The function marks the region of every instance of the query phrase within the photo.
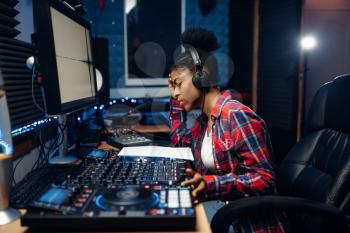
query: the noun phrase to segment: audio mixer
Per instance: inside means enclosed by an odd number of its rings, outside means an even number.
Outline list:
[[[32,228],[48,229],[81,230],[164,230],[168,229],[177,230],[193,230],[195,223],[195,214],[189,188],[184,188],[155,185],[151,186],[147,185],[121,185],[109,189],[82,187],[75,189],[71,187],[61,186],[53,186],[34,201],[31,205],[38,208],[30,211],[22,217],[22,225],[28,226]]]
[[[17,185],[12,189],[10,197],[10,203],[12,207],[19,208],[25,208],[31,201],[52,184],[59,185],[85,185],[91,187],[101,187],[109,188],[116,185],[142,185],[146,184],[153,185],[175,185],[185,178],[185,171],[186,162],[183,160],[178,160],[161,158],[139,157],[120,157],[115,153],[111,153],[105,158],[90,158],[84,159],[78,166],[50,166],[35,171],[31,173]]]
[[[29,178],[25,179],[15,186],[11,195],[11,205],[15,207],[26,207],[28,211],[21,221],[22,225],[49,230],[63,229],[79,230],[84,226],[84,230],[164,230],[168,229],[179,230],[194,229],[195,215],[190,190],[186,187],[180,187],[179,183],[185,178],[186,161],[182,160],[162,158],[138,157],[128,157],[118,156],[115,152],[111,152],[107,156],[87,157],[75,166],[51,166],[31,173]]]

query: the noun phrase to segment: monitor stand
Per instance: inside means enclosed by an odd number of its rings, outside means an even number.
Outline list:
[[[58,132],[61,137],[63,137],[63,139],[62,143],[59,148],[59,155],[50,159],[49,162],[49,164],[69,164],[73,163],[77,161],[77,158],[73,156],[68,154],[68,147],[67,149],[68,141],[68,131],[67,127],[64,127],[63,134],[62,133],[60,129],[59,132]],[[66,126],[66,114],[63,114],[58,117],[60,125]]]

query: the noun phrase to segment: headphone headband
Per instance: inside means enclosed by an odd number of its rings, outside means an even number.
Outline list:
[[[188,46],[187,48],[190,53],[193,60],[194,64],[196,67],[200,67],[200,68],[202,67],[202,63],[198,53],[196,49],[191,46]]]

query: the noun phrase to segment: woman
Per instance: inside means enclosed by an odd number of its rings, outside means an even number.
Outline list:
[[[218,48],[216,38],[210,31],[200,29],[189,29],[182,34],[181,41],[186,50],[178,56],[170,73],[168,81],[171,94],[170,106],[171,136],[172,141],[175,146],[191,146],[194,154],[194,168],[185,170],[190,178],[181,184],[193,187],[192,195],[196,201],[204,201],[217,199],[226,200],[231,200],[244,197],[276,193],[275,184],[275,176],[270,159],[272,152],[269,136],[265,122],[250,109],[239,102],[233,99],[229,91],[220,91],[217,85],[217,65],[215,59],[211,56],[211,52]],[[240,218],[234,225],[235,230],[245,232],[284,232],[283,224],[277,214],[266,217],[255,216],[250,218]],[[195,121],[191,129],[186,128],[187,113],[199,106],[203,112]]]

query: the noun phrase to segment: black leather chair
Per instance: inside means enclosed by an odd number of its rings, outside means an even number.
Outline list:
[[[350,232],[349,224],[346,216],[350,217],[350,75],[344,75],[336,78],[331,82],[324,84],[318,91],[313,100],[306,123],[304,136],[289,152],[278,168],[276,177],[279,196],[264,196],[244,198],[231,202],[219,210],[213,218],[211,225],[213,232],[227,232],[229,226],[236,217],[261,212],[269,214],[269,211],[284,211],[288,216],[291,232]]]

